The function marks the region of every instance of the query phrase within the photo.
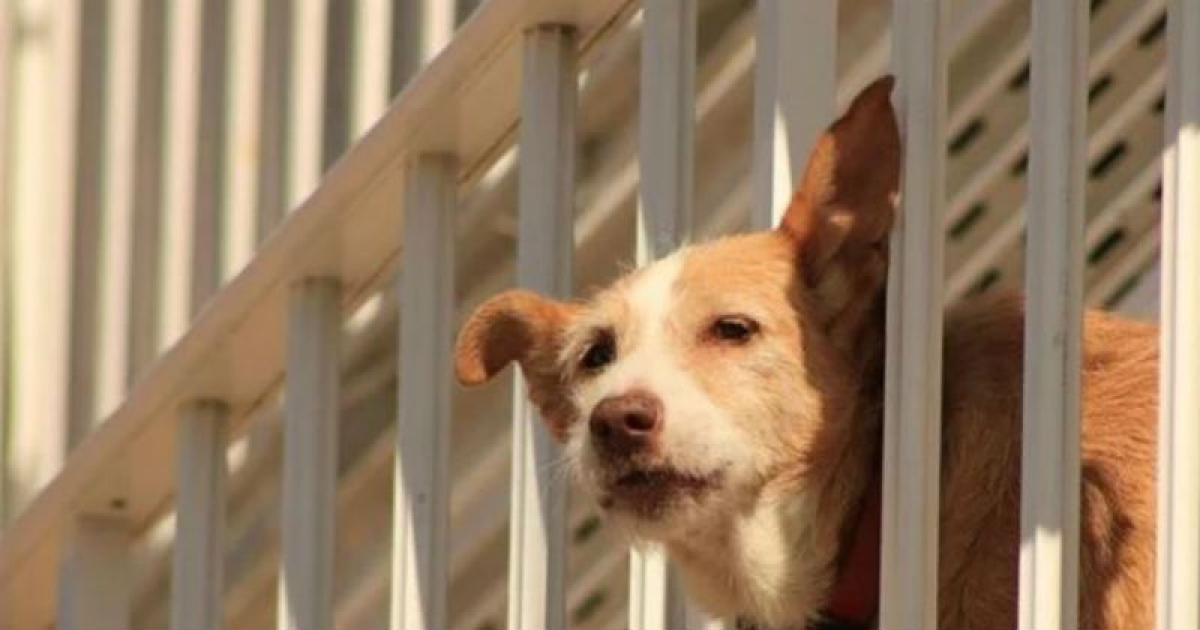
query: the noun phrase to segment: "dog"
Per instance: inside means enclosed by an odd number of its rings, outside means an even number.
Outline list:
[[[879,469],[881,460],[885,303],[889,235],[896,217],[902,150],[891,98],[893,79],[885,76],[868,86],[819,138],[779,228],[689,245],[624,276],[586,301],[560,301],[516,289],[496,295],[477,308],[459,331],[454,360],[459,382],[478,386],[516,361],[548,431],[561,444],[573,479],[632,544],[660,544],[678,568],[688,594],[708,613],[743,627],[806,628],[832,623],[869,627],[877,611]],[[1022,397],[1023,301],[1019,295],[969,298],[945,314],[938,588],[938,624],[945,628],[1011,628],[1017,625]],[[1149,628],[1153,621],[1158,333],[1156,327],[1098,312],[1086,312],[1082,369],[1082,461],[1079,623],[1084,628]]]

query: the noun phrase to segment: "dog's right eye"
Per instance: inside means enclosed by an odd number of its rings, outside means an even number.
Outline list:
[[[610,333],[602,333],[588,346],[583,355],[580,364],[583,369],[594,372],[599,370],[613,362],[616,355],[616,348],[615,341]]]

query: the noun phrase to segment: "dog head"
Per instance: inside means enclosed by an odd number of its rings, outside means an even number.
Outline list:
[[[481,384],[517,361],[550,433],[563,444],[572,473],[611,518],[637,537],[667,542],[749,503],[778,487],[797,492],[822,462],[820,435],[845,418],[861,386],[863,341],[876,326],[887,267],[887,244],[897,199],[901,142],[889,98],[893,81],[888,76],[867,87],[817,141],[799,186],[778,229],[685,247],[624,277],[583,303],[558,301],[523,291],[508,291],[489,300],[474,312],[459,334],[455,357],[457,377],[465,385]]]

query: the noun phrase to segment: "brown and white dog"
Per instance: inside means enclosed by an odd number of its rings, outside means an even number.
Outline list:
[[[461,331],[455,357],[458,379],[467,386],[483,383],[516,360],[551,434],[562,443],[574,478],[633,543],[660,543],[680,569],[690,595],[712,614],[747,625],[800,629],[837,615],[838,598],[854,600],[842,608],[873,615],[875,593],[885,294],[889,234],[896,210],[901,148],[887,77],[869,86],[819,140],[779,229],[691,245],[622,278],[585,302],[560,302],[522,291],[503,292],[478,308]],[[939,592],[939,624],[946,628],[1015,628],[1019,535],[1023,314],[1019,296],[976,298],[945,316]],[[1097,312],[1086,314],[1083,388],[1080,625],[1086,628],[1142,628],[1152,624],[1153,606],[1157,375],[1157,329]]]

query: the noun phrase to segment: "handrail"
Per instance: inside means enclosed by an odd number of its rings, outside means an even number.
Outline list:
[[[121,405],[71,455],[60,473],[11,524],[0,540],[0,627],[41,627],[52,623],[54,583],[59,548],[72,518],[83,513],[123,517],[139,532],[167,509],[173,492],[173,453],[177,427],[173,411],[189,400],[219,398],[231,404],[234,436],[240,431],[249,412],[269,400],[282,381],[287,290],[291,282],[314,275],[339,277],[345,288],[344,310],[354,307],[394,271],[401,245],[402,163],[422,151],[453,152],[464,166],[459,178],[470,179],[512,139],[517,119],[521,31],[536,23],[559,22],[575,25],[584,51],[606,36],[630,3],[626,0],[491,0],[478,10],[441,53],[405,89],[378,123],[331,168],[315,191],[295,209],[238,276],[208,302],[185,335],[148,370]]]

